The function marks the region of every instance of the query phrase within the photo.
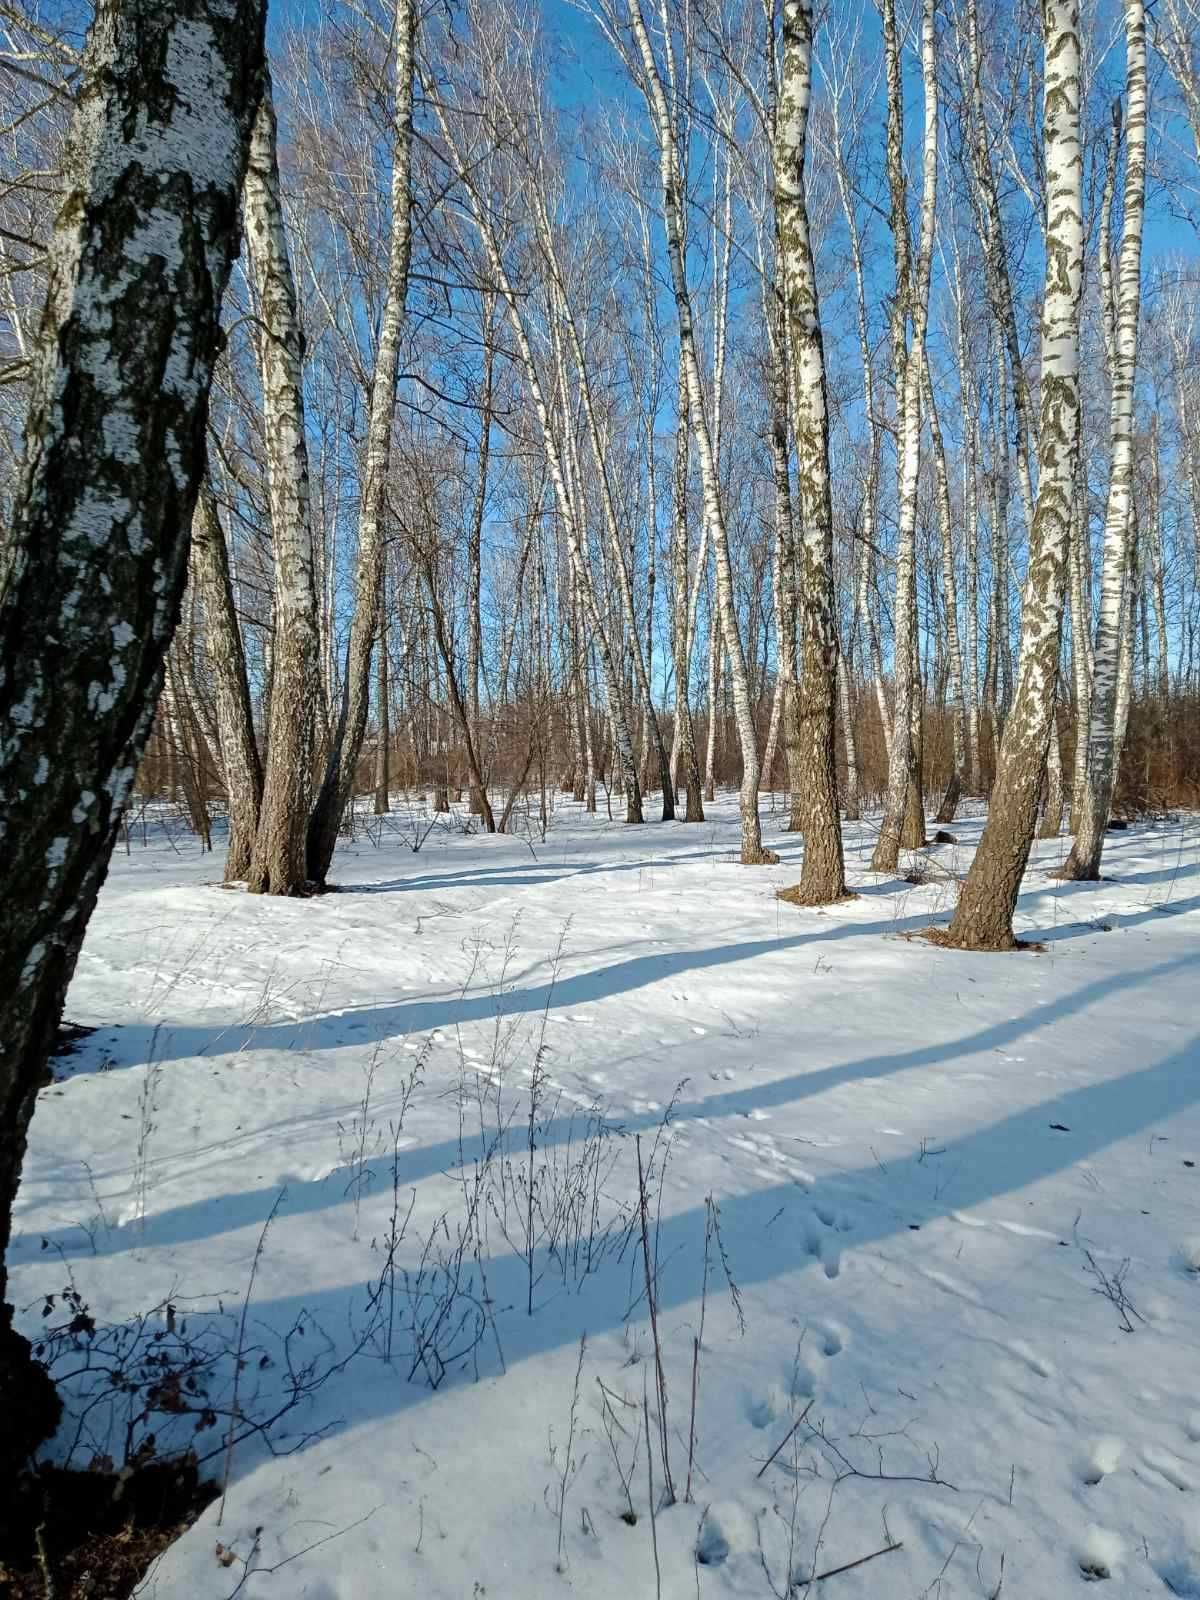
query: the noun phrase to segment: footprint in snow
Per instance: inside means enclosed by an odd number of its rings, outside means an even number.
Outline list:
[[[1094,1524],[1087,1528],[1077,1548],[1076,1557],[1080,1573],[1086,1581],[1099,1581],[1111,1579],[1119,1566],[1124,1552],[1124,1542],[1118,1534]]]
[[[817,1322],[812,1325],[812,1331],[816,1337],[821,1354],[827,1358],[834,1358],[845,1349],[846,1331],[833,1322]]]
[[[755,1429],[766,1429],[780,1418],[788,1414],[790,1407],[789,1393],[782,1383],[773,1383],[762,1392],[746,1396],[745,1413],[748,1421]]]
[[[1096,1485],[1117,1469],[1124,1451],[1124,1441],[1114,1436],[1103,1436],[1092,1441],[1083,1448],[1077,1460],[1077,1470],[1083,1483],[1090,1486]]]
[[[805,1240],[806,1250],[810,1257],[820,1262],[827,1278],[831,1280],[836,1279],[840,1274],[841,1269],[840,1250],[815,1217],[810,1217],[805,1227]]]

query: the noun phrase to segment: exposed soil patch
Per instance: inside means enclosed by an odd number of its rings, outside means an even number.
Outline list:
[[[121,1475],[105,1471],[79,1471],[48,1467],[23,1475],[12,1498],[0,1506],[0,1594],[18,1600],[127,1600],[155,1558],[190,1526],[218,1493],[217,1485],[200,1480],[195,1461],[149,1462],[131,1471],[122,1484]]]

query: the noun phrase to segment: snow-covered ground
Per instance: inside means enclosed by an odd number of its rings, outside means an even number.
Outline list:
[[[220,858],[156,834],[114,859],[69,996],[68,1018],[97,1028],[38,1104],[13,1245],[14,1293],[31,1327],[70,1274],[95,1318],[123,1324],[167,1299],[193,1332],[244,1350],[235,1410],[252,1423],[286,1397],[288,1360],[313,1391],[273,1427],[234,1449],[226,1496],[153,1569],[143,1592],[166,1597],[431,1597],[765,1597],[798,1581],[807,1596],[1055,1600],[1107,1575],[1112,1596],[1200,1595],[1200,818],[1110,834],[1100,885],[1050,880],[1058,845],[1040,844],[1020,902],[1019,927],[1045,950],[996,958],[950,952],[904,936],[946,913],[981,823],[963,819],[924,884],[869,875],[870,827],[847,827],[852,902],[803,911],[774,898],[798,873],[799,843],[765,817],[778,868],[735,866],[736,809],[723,799],[706,825],[615,826],[561,800],[546,840],[488,838],[440,824],[414,855],[398,829],[341,848],[334,875],[343,892],[307,902],[258,899],[219,887]],[[638,1203],[639,1134],[676,1504],[668,1505]],[[195,1435],[221,1476],[221,1423]],[[214,1404],[234,1410],[227,1365],[212,1375]],[[805,1588],[802,1581],[894,1544],[902,1546]],[[650,1518],[645,1419],[649,1418],[656,1517]]]

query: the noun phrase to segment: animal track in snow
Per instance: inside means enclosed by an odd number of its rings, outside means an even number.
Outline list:
[[[841,1269],[840,1252],[836,1244],[821,1227],[829,1228],[830,1224],[823,1224],[823,1219],[816,1215],[809,1218],[805,1226],[805,1246],[810,1257],[820,1261],[827,1278],[831,1280],[838,1278]]]
[[[1123,1441],[1113,1436],[1102,1436],[1088,1443],[1081,1452],[1077,1465],[1080,1477],[1085,1484],[1092,1486],[1099,1484],[1103,1478],[1116,1470],[1124,1451]]]
[[[764,1429],[771,1426],[778,1418],[787,1414],[790,1409],[790,1403],[787,1390],[781,1383],[773,1383],[762,1392],[748,1396],[746,1402],[746,1418],[757,1429]]]
[[[818,1348],[825,1357],[832,1358],[840,1354],[845,1347],[846,1332],[833,1322],[819,1322],[812,1325],[812,1330],[818,1341]]]
[[[1077,1550],[1077,1559],[1080,1573],[1086,1581],[1110,1580],[1124,1553],[1124,1543],[1117,1533],[1092,1524],[1086,1530]]]

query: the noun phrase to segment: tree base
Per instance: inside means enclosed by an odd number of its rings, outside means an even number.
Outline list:
[[[745,866],[758,866],[779,864],[780,859],[779,854],[767,848],[762,847],[755,851],[749,851],[745,849],[741,852],[740,863]]]
[[[840,894],[831,897],[818,891],[806,890],[802,883],[778,891],[776,898],[799,907],[815,907],[845,903],[862,898],[855,892],[846,890]]]
[[[111,1471],[74,1470],[46,1467],[24,1474],[0,1504],[0,1591],[16,1600],[77,1600],[102,1595],[108,1600],[124,1600],[134,1594],[153,1561],[195,1521],[219,1492],[216,1484],[201,1482],[194,1459],[170,1462],[151,1461],[136,1467],[127,1479]]]
[[[4,1420],[0,1435],[0,1506],[8,1505],[17,1478],[38,1448],[55,1432],[61,1416],[62,1404],[54,1384],[44,1366],[34,1358],[29,1341],[4,1322],[0,1327],[0,1412]]]
[[[1085,864],[1078,862],[1072,852],[1063,864],[1049,873],[1050,878],[1064,881],[1101,882],[1101,875],[1098,869],[1092,870]]]
[[[951,927],[929,927],[902,936],[911,939],[921,939],[938,947],[982,954],[1042,953],[1046,947],[1042,942],[1018,939],[1007,930],[995,933],[987,929],[956,935]]]

